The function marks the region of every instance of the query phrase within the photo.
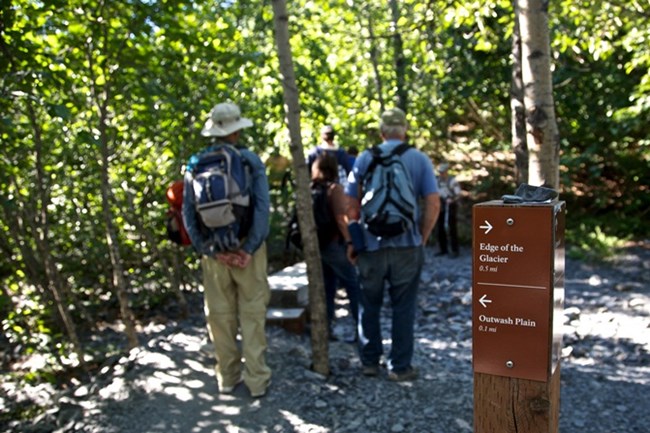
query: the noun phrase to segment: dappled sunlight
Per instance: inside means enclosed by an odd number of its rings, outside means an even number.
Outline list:
[[[220,420],[217,424],[219,428],[217,429],[214,421],[206,420],[198,420],[196,427],[192,428],[191,432],[204,432],[215,431],[227,433],[241,433],[242,430],[236,425],[233,424],[233,422]],[[214,416],[214,414],[211,415]]]
[[[623,338],[635,344],[646,346],[646,350],[650,350],[650,332],[648,332],[650,321],[647,316],[635,315],[633,310],[629,314],[607,311],[599,311],[594,313],[582,312],[580,315],[580,319],[575,326],[571,324],[565,326],[565,335],[574,331],[578,336],[582,338],[589,336],[594,336],[606,339],[616,338],[619,339]]]
[[[163,392],[166,385],[166,382],[160,378],[157,377],[153,376],[145,377],[136,381],[135,384],[142,388],[144,390],[148,392]]]
[[[176,367],[176,363],[167,355],[153,352],[149,352],[146,356],[141,357],[139,360],[139,364],[144,365],[148,365],[154,367],[159,370],[170,370]]]
[[[153,377],[160,380],[160,382],[164,382],[173,384],[177,384],[181,383],[181,378],[163,371],[156,371],[153,375]]]
[[[618,368],[611,366],[604,366],[598,361],[591,358],[576,358],[565,361],[572,366],[577,368],[582,372],[594,377],[600,377],[613,382],[619,382],[632,383],[640,385],[650,385],[650,367],[634,367],[626,366],[623,368]]]
[[[128,388],[127,388],[125,379],[121,377],[118,377],[113,379],[111,383],[106,386],[99,391],[99,396],[104,399],[112,399],[116,401],[121,401],[126,400],[130,398],[130,394]]]
[[[213,411],[212,414],[217,413],[222,414],[228,416],[237,416],[242,412],[241,407],[236,406],[228,404],[219,404],[211,407]]]
[[[183,382],[186,388],[199,389],[205,386],[205,384],[203,381],[196,379],[192,379],[194,380],[186,380]]]
[[[196,371],[207,372],[211,371],[213,369],[210,367],[206,367],[204,363],[199,362],[193,359],[185,359],[184,362],[189,368]]]
[[[305,422],[302,418],[295,414],[286,410],[281,410],[279,411],[283,418],[289,422],[295,429],[294,432],[307,433],[323,433],[331,431],[324,427],[309,423]]]
[[[416,338],[417,345],[421,348],[419,350],[429,354],[428,358],[433,359],[442,356],[462,362],[471,361],[472,357],[472,344],[471,339],[465,338],[459,338],[458,340],[422,337]],[[468,330],[471,329],[471,324],[467,324]]]
[[[420,346],[427,349],[435,350],[439,351],[458,350],[471,349],[471,347],[464,347],[464,343],[463,345],[462,342],[445,340],[422,338],[418,338],[417,341]]]
[[[200,392],[196,394],[199,399],[212,401],[213,399],[214,401],[214,395],[207,392]],[[215,390],[216,392],[216,388],[215,386]]]
[[[308,284],[306,266],[306,262],[300,262],[293,266],[286,267],[280,272],[275,273],[268,277],[269,285],[274,286],[276,285],[285,287],[288,290],[294,289],[295,290],[304,287]]]
[[[179,400],[183,402],[187,402],[192,400],[193,396],[192,392],[188,389],[183,387],[172,386],[174,387],[168,387],[164,388],[163,392],[168,395],[172,396]]]
[[[192,336],[182,333],[170,336],[170,342],[176,344],[183,346],[190,350],[198,350],[201,344],[201,336]]]

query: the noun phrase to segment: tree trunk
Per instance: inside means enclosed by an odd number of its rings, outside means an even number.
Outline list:
[[[328,330],[322,269],[309,188],[309,179],[301,140],[299,96],[294,73],[288,26],[288,14],[286,6],[286,0],[273,0],[275,35],[280,66],[288,126],[290,137],[290,148],[293,160],[293,165],[296,175],[297,211],[304,247],[309,285],[309,299],[310,307],[312,347],[312,360],[314,372],[329,376],[328,343]]]
[[[518,14],[517,18],[520,30],[522,49],[521,57],[522,61],[522,74],[524,89],[524,103],[526,116],[527,138],[527,143],[529,154],[529,170],[528,183],[537,186],[543,185],[555,189],[559,189],[559,147],[560,141],[555,117],[551,71],[550,40],[548,21],[548,0],[517,0],[515,9]]]
[[[102,208],[105,227],[105,234],[111,263],[112,273],[112,284],[116,294],[120,307],[121,317],[124,325],[129,349],[136,348],[139,344],[135,327],[135,320],[129,302],[127,283],[124,273],[119,245],[118,237],[113,222],[114,217],[111,210],[112,192],[109,178],[110,152],[109,140],[107,134],[106,111],[107,109],[105,104],[98,104],[100,116],[99,123],[101,155],[101,169],[100,173],[101,183]],[[105,100],[109,100],[107,95]]]
[[[519,28],[519,22],[515,18],[512,45],[512,70],[511,93],[510,97],[511,103],[511,124],[512,146],[515,156],[516,180],[518,185],[519,184],[528,182],[528,150],[526,140],[526,132],[524,100],[524,93],[522,75],[521,38]],[[514,5],[515,11],[515,16],[519,16],[516,1]]]
[[[130,209],[135,211],[129,215],[128,220],[138,231],[147,243],[154,257],[157,257],[161,264],[161,268],[171,286],[171,290],[176,297],[179,305],[181,318],[187,318],[189,315],[189,307],[186,298],[181,289],[181,269],[182,262],[178,257],[184,257],[184,250],[182,246],[172,245],[173,258],[171,263],[163,253],[158,246],[159,242],[143,221],[142,217],[135,212],[136,207],[133,199],[133,195],[130,190],[127,181],[123,185],[124,192]]]
[[[47,208],[50,200],[50,196],[45,177],[43,157],[43,142],[41,132],[31,100],[28,99],[27,106],[34,136],[36,173],[35,186],[37,193],[33,198],[34,218],[29,219],[32,226],[32,233],[44,272],[47,289],[51,292],[56,307],[73,349],[78,359],[79,364],[85,371],[86,367],[82,345],[79,339],[74,321],[68,309],[69,301],[65,295],[67,292],[51,253],[49,238],[49,221]]]
[[[406,87],[406,62],[403,50],[403,41],[398,26],[400,15],[399,5],[397,0],[390,0],[390,4],[392,16],[393,36],[393,59],[396,77],[396,103],[397,107],[401,108],[404,112],[408,112],[408,93]]]
[[[383,95],[383,83],[379,68],[379,57],[376,44],[376,40],[371,12],[368,16],[369,50],[370,60],[373,68],[375,85],[378,100],[380,104],[380,112],[385,111],[385,103]]]

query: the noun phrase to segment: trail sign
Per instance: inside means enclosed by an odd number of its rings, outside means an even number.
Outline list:
[[[565,202],[507,204],[502,201],[492,201],[475,205],[473,211],[472,320],[474,382],[474,433],[557,433],[559,416],[561,330],[564,295],[564,228]]]
[[[475,205],[473,209],[473,266],[472,305],[473,363],[475,372],[542,381],[547,381],[559,359],[561,344],[560,319],[564,296],[564,201],[553,204],[504,204],[500,200]],[[558,320],[553,320],[558,309]]]

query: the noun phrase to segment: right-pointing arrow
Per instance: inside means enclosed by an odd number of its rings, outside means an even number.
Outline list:
[[[479,226],[479,228],[487,230],[485,232],[485,234],[486,234],[490,232],[493,227],[487,220],[484,220],[484,225]]]
[[[487,305],[485,304],[492,303],[492,300],[488,299],[486,299],[487,295],[488,294],[484,294],[479,300],[479,303],[485,308],[487,308]]]

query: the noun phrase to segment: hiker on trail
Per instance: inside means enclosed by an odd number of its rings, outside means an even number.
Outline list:
[[[359,349],[363,375],[377,377],[383,351],[380,318],[386,282],[392,310],[391,349],[387,359],[388,379],[394,381],[409,381],[417,378],[418,373],[412,364],[414,348],[414,327],[416,311],[416,299],[420,276],[424,260],[424,245],[429,237],[438,217],[440,205],[437,184],[431,161],[425,154],[405,143],[408,126],[405,113],[397,107],[386,111],[381,115],[380,131],[383,142],[374,148],[365,151],[357,158],[345,190],[348,200],[348,215],[353,239],[357,238],[357,229],[361,234],[364,245],[360,246],[358,240],[348,244],[348,258],[358,266],[361,284],[360,301],[360,324]],[[412,221],[404,220],[404,215],[376,215],[376,211],[370,212],[374,195],[381,199],[382,191],[393,190],[387,194],[413,195],[406,204],[414,209],[409,217]],[[389,174],[382,179],[404,182],[397,191],[388,184],[374,185],[376,172]],[[423,198],[423,208],[419,209],[416,202]]]
[[[313,163],[319,155],[325,154],[332,155],[335,159],[337,163],[337,171],[336,182],[340,184],[344,187],[347,183],[347,178],[352,166],[349,161],[349,157],[346,151],[335,143],[336,132],[331,125],[324,125],[320,131],[320,143],[316,146],[310,149],[307,154],[307,165],[311,177]],[[340,287],[344,282],[338,281],[336,276],[329,267],[323,268],[324,287],[329,288],[334,287],[333,291],[336,292],[336,288]],[[335,338],[334,334],[330,332],[330,338]]]
[[[334,128],[330,125],[326,125],[321,128],[320,135],[321,140],[320,144],[309,150],[307,157],[307,164],[310,171],[313,163],[318,156],[323,153],[332,154],[336,159],[338,165],[337,170],[337,182],[344,186],[347,182],[347,177],[352,167],[349,162],[349,158],[347,152],[335,144],[334,139],[336,135]]]
[[[193,246],[201,256],[206,318],[217,361],[215,371],[221,393],[232,393],[237,385],[243,381],[254,398],[264,396],[270,383],[271,371],[266,362],[267,341],[265,331],[266,312],[270,297],[270,289],[267,280],[267,255],[265,242],[269,229],[269,213],[270,205],[268,183],[264,165],[255,153],[237,145],[241,130],[253,125],[252,121],[241,116],[239,107],[231,103],[221,103],[214,106],[201,134],[209,139],[209,146],[189,159],[184,179],[183,218]],[[225,216],[229,212],[222,210],[210,214],[218,202],[210,202],[206,196],[231,201],[227,209],[241,210],[239,214]],[[230,191],[225,197],[217,197],[223,190]],[[238,342],[237,333],[241,333],[241,350]]]
[[[337,162],[334,156],[327,153],[323,153],[317,157],[312,165],[311,173],[312,189],[320,187],[326,191],[327,208],[319,210],[314,207],[314,212],[330,212],[334,226],[333,234],[325,233],[325,239],[321,239],[321,227],[317,227],[319,231],[320,255],[324,275],[330,276],[323,279],[324,281],[330,341],[338,340],[332,329],[334,319],[336,294],[339,282],[344,288],[348,297],[350,313],[354,321],[355,329],[351,337],[347,338],[348,342],[356,342],[358,318],[359,281],[356,269],[347,257],[345,240],[350,238],[347,225],[346,200],[343,187],[337,181]],[[329,220],[329,218],[320,218],[315,214],[315,221]]]
[[[459,256],[459,251],[457,225],[457,218],[458,202],[462,191],[459,183],[454,176],[450,176],[448,172],[449,168],[449,163],[441,163],[438,167],[438,184],[441,202],[441,210],[437,225],[437,237],[439,248],[436,256],[447,255],[451,249],[450,257],[455,258]]]

